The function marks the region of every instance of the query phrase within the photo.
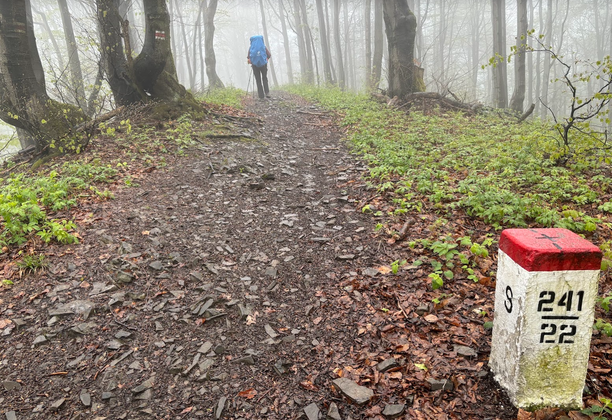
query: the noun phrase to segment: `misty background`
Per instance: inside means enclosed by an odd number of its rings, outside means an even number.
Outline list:
[[[501,33],[505,42],[503,56],[507,56],[517,41],[517,4],[521,1],[527,2],[528,28],[544,36],[541,40],[577,72],[591,70],[597,61],[612,53],[612,0],[409,0],[409,6],[416,16],[418,24],[414,56],[416,65],[424,69],[423,75],[427,91],[448,95],[466,102],[494,106],[493,66],[488,63],[495,54],[493,47],[493,31]],[[312,84],[325,85],[323,41],[328,44],[333,78],[337,85],[342,78],[347,90],[384,92],[386,85],[386,47],[381,13],[376,10],[383,0],[219,0],[214,19],[214,49],[216,57],[216,72],[223,84],[253,92],[252,72],[246,60],[250,36],[263,33],[265,20],[268,47],[273,54],[268,73],[272,90],[286,84],[306,82],[305,65],[312,66]],[[100,68],[99,38],[95,2],[91,0],[31,0],[37,45],[46,74],[48,92],[51,98],[70,103],[75,89],[70,76],[70,43],[75,42],[86,94],[94,89]],[[202,0],[168,0],[171,19],[171,43],[179,80],[187,88],[205,98],[209,85],[205,69]],[[563,68],[543,52],[531,52],[526,55],[526,95],[523,108],[537,104],[532,117],[547,118],[563,114],[569,99],[566,85],[553,81],[562,75]],[[130,23],[130,37],[134,54],[140,50],[144,33],[144,18],[141,1],[123,0],[123,15]],[[380,79],[369,85],[376,45],[383,43],[382,71]],[[110,88],[102,81],[96,114],[108,111],[113,106]],[[580,87],[579,96],[592,96],[601,82],[594,76]],[[508,97],[512,94],[515,82],[514,67],[515,60],[511,60],[506,70]],[[310,53],[308,58],[300,57],[298,32],[302,34]],[[13,136],[13,128],[2,123],[0,130],[3,144]],[[504,15],[494,26],[493,5],[500,6]],[[20,145],[15,138],[1,153],[14,152]],[[324,31],[317,8],[317,2],[323,9]],[[67,24],[72,26],[74,42],[67,35]]]

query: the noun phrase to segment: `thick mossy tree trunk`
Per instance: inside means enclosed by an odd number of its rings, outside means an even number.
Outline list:
[[[383,0],[384,19],[388,41],[389,61],[389,82],[388,95],[391,97],[397,96],[401,98],[406,95],[415,91],[414,65],[413,61],[417,22],[415,16],[408,7],[407,0]]]
[[[9,124],[26,131],[34,142],[38,152],[48,152],[51,145],[62,147],[65,139],[73,127],[86,119],[85,114],[76,107],[51,100],[47,94],[34,35],[29,0],[0,1],[0,118]],[[78,143],[73,145],[78,151]]]
[[[100,23],[101,43],[105,61],[107,76],[117,104],[122,105],[127,105],[145,101],[150,99],[165,102],[175,102],[184,101],[192,108],[200,108],[194,99],[178,81],[172,55],[170,35],[170,20],[165,0],[143,0],[146,25],[144,44],[140,54],[133,60],[125,54],[122,39],[122,23],[119,12],[119,0],[97,0],[98,18]]]

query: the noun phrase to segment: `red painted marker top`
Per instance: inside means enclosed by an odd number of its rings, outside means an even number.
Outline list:
[[[599,270],[601,265],[602,253],[598,247],[567,229],[553,228],[548,229],[509,229],[502,231],[499,245],[499,249],[506,253],[512,260],[528,271],[554,271],[577,270]]]

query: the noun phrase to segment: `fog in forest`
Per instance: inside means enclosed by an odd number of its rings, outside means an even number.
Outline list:
[[[386,50],[381,0],[219,0],[214,15],[214,40],[215,70],[223,85],[253,91],[252,73],[246,59],[250,35],[264,34],[273,57],[269,66],[269,76],[272,89],[291,83],[333,84],[354,91],[364,91],[369,88],[383,93],[386,86]],[[526,4],[527,29],[533,29],[535,38],[542,34],[541,42],[557,55],[576,72],[591,70],[597,61],[612,53],[612,1],[606,0],[409,0],[408,4],[418,20],[414,56],[416,65],[422,68],[426,91],[437,92],[467,102],[476,102],[499,107],[494,74],[496,67],[489,62],[497,54],[506,57],[517,43],[517,10],[521,3]],[[86,96],[92,92],[99,76],[100,58],[96,3],[92,0],[30,0],[38,48],[45,71],[49,96],[64,102],[71,102],[76,88],[71,76],[70,61],[78,56]],[[193,92],[205,94],[211,85],[206,69],[205,34],[207,29],[205,13],[216,0],[169,0],[167,4],[171,19],[171,45],[180,82]],[[546,52],[526,53],[524,109],[535,103],[534,117],[549,118],[553,114],[562,115],[569,101],[566,84],[550,81],[562,76],[564,68]],[[144,20],[142,1],[124,0],[121,5],[121,12],[130,25],[130,42],[135,56],[143,44]],[[507,88],[505,108],[515,88],[515,59],[507,63],[501,83]],[[103,82],[96,101],[96,114],[112,109],[113,100],[107,85]],[[594,77],[580,87],[582,96],[588,96],[597,91],[600,81]],[[65,29],[71,23],[77,48],[69,55],[70,37]],[[541,49],[533,38],[524,41],[536,50]],[[379,81],[375,75],[377,62],[382,68]],[[494,34],[500,34],[497,39],[498,50],[494,51]]]

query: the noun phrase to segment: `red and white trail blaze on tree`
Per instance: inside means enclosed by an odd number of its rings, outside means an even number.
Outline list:
[[[143,0],[146,26],[144,44],[138,56],[132,60],[129,45],[128,25],[124,25],[119,12],[119,0],[97,0],[97,13],[100,24],[101,45],[109,83],[117,104],[122,105],[127,105],[150,99],[166,102],[187,101],[192,106],[198,106],[192,97],[178,81],[171,48],[170,35],[170,20],[165,0]]]
[[[45,80],[34,34],[29,0],[0,1],[0,118],[7,123],[25,131],[30,135],[38,152],[47,152],[54,141],[59,145],[73,127],[86,119],[85,114],[76,107],[56,102],[49,98],[45,88]]]

